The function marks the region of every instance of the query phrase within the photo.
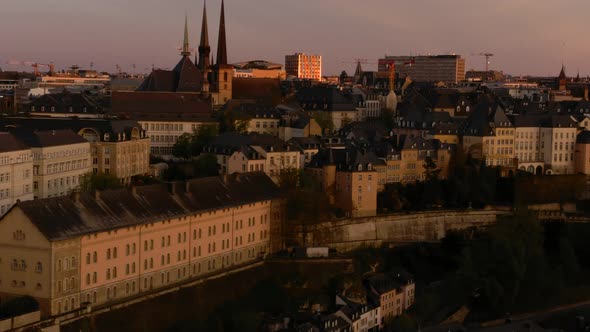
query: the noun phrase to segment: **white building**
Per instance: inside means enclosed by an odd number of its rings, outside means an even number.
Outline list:
[[[32,173],[33,167],[33,158],[31,149],[8,133],[0,133],[0,217],[18,201],[33,200],[33,177]]]
[[[19,130],[14,132],[18,139],[31,148],[33,156],[33,186],[34,198],[45,198],[62,196],[67,195],[79,187],[83,176],[91,172],[91,164],[90,143],[82,137],[69,130],[34,132],[27,130]]]

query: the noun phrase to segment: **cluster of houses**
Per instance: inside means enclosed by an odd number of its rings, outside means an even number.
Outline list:
[[[337,294],[335,298],[335,308],[326,312],[312,312],[292,314],[284,314],[277,318],[269,318],[263,323],[262,330],[269,332],[285,332],[289,331],[298,332],[365,332],[380,331],[389,323],[401,315],[414,304],[415,296],[415,284],[412,276],[403,270],[398,270],[387,273],[372,273],[364,278],[362,296],[347,296],[343,294]]]

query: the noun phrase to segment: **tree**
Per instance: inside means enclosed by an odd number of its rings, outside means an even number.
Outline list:
[[[328,112],[318,111],[313,114],[313,118],[318,124],[322,129],[323,133],[327,131],[332,132],[334,128],[334,125],[331,117],[329,113]]]
[[[426,180],[428,181],[433,180],[437,180],[439,177],[441,171],[437,166],[432,157],[429,156],[425,158],[425,160],[423,166]]]
[[[194,173],[194,177],[200,177],[217,176],[219,173],[219,168],[216,155],[208,153],[204,153],[206,154],[201,154],[198,158],[193,161]]]
[[[111,174],[97,173],[98,174],[86,173],[83,177],[80,183],[80,190],[83,192],[91,192],[96,190],[103,191],[109,189],[117,189],[122,187],[120,180],[115,176]]]
[[[191,157],[199,155],[203,150],[203,148],[211,143],[218,133],[218,128],[214,125],[202,125],[199,129],[195,129],[192,134],[186,133],[182,134],[177,140],[173,147],[173,155],[180,158],[188,159]]]
[[[192,146],[192,142],[193,138],[191,134],[185,133],[184,132],[177,140],[173,147],[173,155],[176,157],[188,159],[191,155]]]

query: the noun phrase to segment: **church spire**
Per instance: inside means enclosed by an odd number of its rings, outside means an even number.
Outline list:
[[[219,31],[218,45],[217,56],[217,65],[220,66],[227,65],[227,52],[226,39],[225,22],[224,5],[224,1],[222,0],[221,9],[221,13]]]
[[[184,36],[182,52],[181,53],[182,56],[189,56],[190,54],[189,44],[188,37],[188,27],[187,20],[188,22],[187,15],[186,13],[185,15],[184,35]]]
[[[198,51],[199,55],[198,65],[199,69],[203,70],[211,66],[210,59],[210,48],[208,36],[208,27],[206,9],[206,0],[205,0],[203,10],[202,26],[200,43]]]

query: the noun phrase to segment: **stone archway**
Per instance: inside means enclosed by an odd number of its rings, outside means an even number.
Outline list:
[[[543,168],[541,166],[537,166],[535,174],[538,175],[542,175],[543,173]]]

